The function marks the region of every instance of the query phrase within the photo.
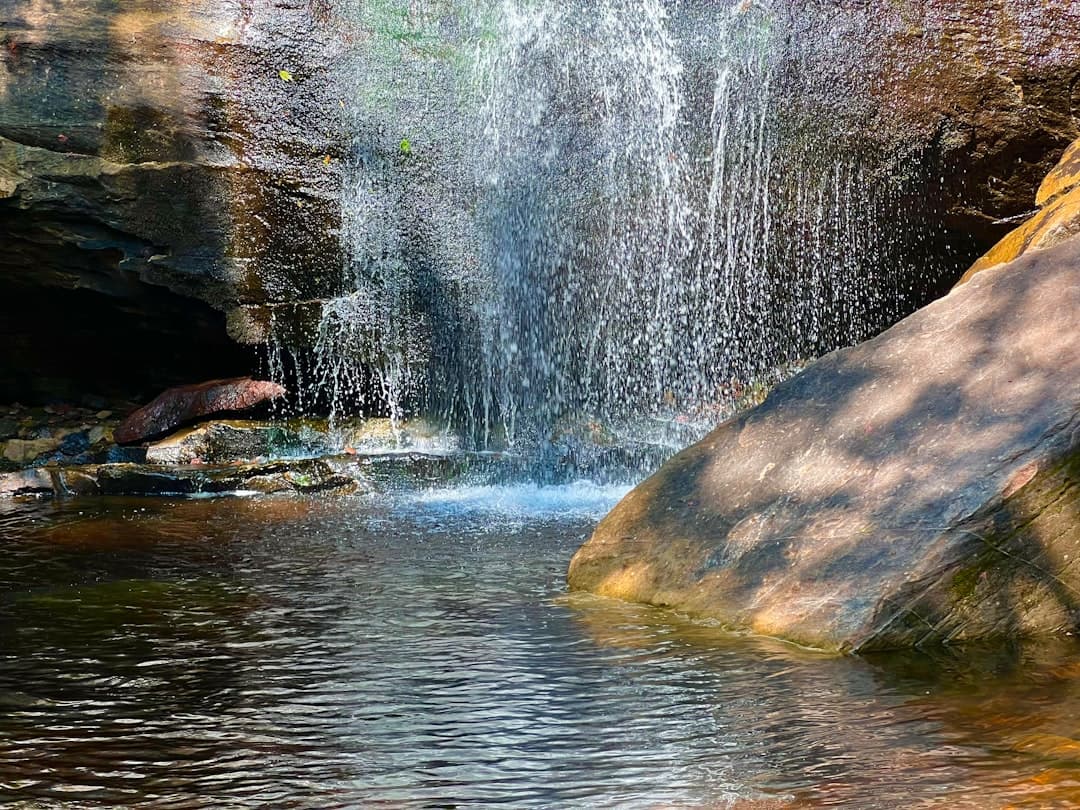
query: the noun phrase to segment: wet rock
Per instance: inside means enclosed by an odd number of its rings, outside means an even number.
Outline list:
[[[50,438],[39,438],[37,439],[10,439],[4,444],[3,457],[10,462],[17,464],[30,464],[41,457],[49,454],[59,449],[62,443],[60,439]]]
[[[294,487],[291,481],[283,474],[270,473],[262,475],[256,475],[248,479],[244,483],[245,490],[265,495],[284,493],[294,491]],[[345,491],[350,490],[350,484],[344,482],[341,488]]]
[[[505,479],[522,472],[521,459],[502,454],[486,453],[432,454],[419,452],[388,452],[390,453],[345,455],[329,457],[323,460],[336,473],[362,482],[366,488],[378,490],[413,489],[465,484],[483,484]]]
[[[956,235],[972,236],[976,245],[992,245],[1011,229],[1009,219],[1029,213],[1036,188],[1069,145],[1080,135],[1080,120],[1076,116],[1080,78],[1080,7],[1072,3],[1045,3],[1040,0],[930,0],[918,3],[865,3],[865,26],[848,31],[847,53],[867,59],[855,72],[863,71],[877,103],[874,117],[865,124],[868,137],[880,136],[939,169],[937,188],[927,188],[928,195],[940,192],[945,213],[943,225]],[[827,58],[836,57],[832,49],[826,50]]]
[[[33,424],[20,432],[20,438],[32,439],[36,440],[43,439],[50,439],[54,437],[55,431],[50,425],[45,425]]]
[[[109,445],[106,450],[104,460],[100,463],[121,464],[129,463],[132,464],[141,464],[146,462],[146,449],[142,447],[124,447],[116,445]]]
[[[68,456],[76,456],[86,452],[91,447],[90,434],[90,430],[86,429],[70,433],[64,436],[60,443],[58,449],[61,454]]]
[[[284,425],[262,422],[230,421],[217,421],[180,431],[148,446],[146,458],[149,463],[170,464],[188,464],[197,460],[210,464],[294,454],[301,455],[305,449],[300,433]]]
[[[103,494],[94,467],[83,468],[76,467],[54,472],[52,494],[65,497],[82,496],[98,496]]]
[[[762,405],[721,425],[703,441],[678,454],[618,505],[573,558],[568,575],[570,588],[667,607],[743,629],[822,648],[852,651],[1074,631],[1080,624],[1080,331],[1080,237],[1056,247],[1028,254],[1011,264],[991,269],[869,342],[828,355],[776,389]]]
[[[974,263],[957,284],[964,284],[981,271],[1016,259],[1030,252],[1047,249],[1063,242],[1080,233],[1080,140],[1072,145],[1056,168],[1048,175],[1039,191],[1038,199],[1043,208],[1022,225],[1009,233],[987,253]]]
[[[385,418],[341,420],[331,425],[327,419],[304,418],[271,422],[252,420],[214,420],[181,431],[155,442],[147,448],[147,460],[152,463],[173,464],[189,463],[196,460],[206,463],[222,463],[260,458],[293,458],[341,455],[375,455],[397,451],[433,454],[448,454],[460,451],[460,440],[443,425],[422,419],[396,424]]]
[[[75,464],[68,462],[50,463],[47,468],[36,468],[0,476],[0,495],[34,493],[71,497],[111,495],[183,496],[243,492],[266,494],[289,492],[347,494],[352,492],[423,488],[465,483],[485,484],[523,473],[522,458],[494,453],[431,454],[399,451],[381,453],[332,455],[319,458],[291,458],[253,462],[169,464],[148,462],[138,456],[141,448],[111,448],[109,456],[113,461]]]
[[[451,432],[446,425],[431,420],[417,419],[395,424],[389,419],[372,419],[349,420],[327,428],[331,446],[337,449],[350,449],[360,453],[382,453],[396,449],[429,454],[444,454],[456,452],[462,448],[460,438]]]
[[[54,482],[50,471],[42,468],[33,468],[9,473],[0,473],[0,497],[6,497],[24,495],[31,495],[52,494],[54,490]]]
[[[278,462],[242,465],[189,465],[107,464],[58,469],[55,474],[57,479],[56,494],[67,496],[106,495],[153,495],[162,496],[230,493],[239,491],[276,492],[291,491],[308,493],[333,491],[342,493],[355,491],[358,483],[355,479],[337,472],[327,463],[316,459],[297,462]]]
[[[133,443],[165,433],[185,423],[216,413],[242,411],[284,395],[286,390],[279,384],[247,378],[233,378],[171,388],[161,394],[147,405],[126,417],[113,433],[116,441],[122,444]]]

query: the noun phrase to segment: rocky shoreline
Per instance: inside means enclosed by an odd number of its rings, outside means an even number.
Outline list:
[[[193,421],[153,440],[128,445],[115,441],[122,414],[133,407],[128,403],[107,411],[64,405],[34,408],[15,405],[0,409],[0,425],[7,433],[0,441],[0,497],[177,496],[240,494],[318,493],[347,494],[406,488],[498,483],[521,480],[555,483],[581,479],[637,480],[682,445],[692,441],[700,427],[677,420],[624,426],[619,430],[587,420],[565,420],[543,443],[512,449],[469,450],[447,426],[420,418],[395,425],[389,418],[239,418],[232,414]]]
[[[206,419],[176,430],[159,439],[134,445],[119,444],[115,437],[124,412],[132,410],[131,402],[100,409],[64,404],[33,408],[15,404],[0,409],[0,496],[189,495],[241,492],[268,494],[286,492],[356,492],[397,481],[417,483],[455,480],[466,473],[508,463],[497,454],[463,454],[454,440],[436,425],[419,421],[395,427],[386,419],[348,419],[332,423],[326,419]]]

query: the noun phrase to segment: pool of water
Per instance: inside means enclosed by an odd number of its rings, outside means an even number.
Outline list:
[[[0,801],[24,807],[328,808],[573,807],[684,808],[1080,806],[1080,648],[1069,642],[995,650],[838,660],[764,639],[739,637],[662,612],[564,592],[568,559],[622,491],[581,484],[565,487],[486,487],[335,499],[112,500],[0,505]]]

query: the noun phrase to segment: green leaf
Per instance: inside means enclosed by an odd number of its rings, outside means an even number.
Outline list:
[[[401,154],[407,155],[411,154],[412,150],[411,142],[407,138],[403,138],[400,143],[399,147]]]
[[[283,82],[293,82],[293,75],[289,70],[282,69],[277,73]]]

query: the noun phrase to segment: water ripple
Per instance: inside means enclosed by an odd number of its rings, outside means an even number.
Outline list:
[[[0,798],[27,807],[478,807],[935,807],[1074,806],[1080,791],[1080,674],[1074,645],[1022,648],[961,657],[913,655],[854,660],[828,658],[764,640],[739,637],[651,610],[563,592],[563,573],[570,556],[618,491],[558,490],[428,492],[351,500],[111,501],[37,505],[0,515],[6,553],[0,559]]]

